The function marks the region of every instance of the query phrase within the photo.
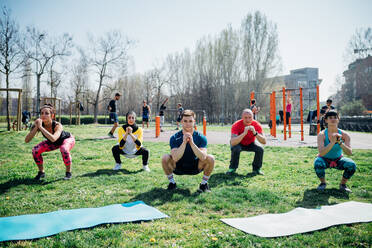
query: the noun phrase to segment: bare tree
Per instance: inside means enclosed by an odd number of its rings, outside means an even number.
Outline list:
[[[357,29],[348,42],[344,55],[344,59],[349,68],[344,73],[345,80],[337,80],[338,88],[337,94],[340,95],[342,100],[339,104],[340,108],[346,102],[351,102],[355,100],[362,100],[363,104],[369,109],[372,105],[371,95],[372,87],[372,69],[372,60],[370,56],[372,55],[372,27]],[[352,62],[354,66],[349,66]]]
[[[50,62],[48,67],[47,68],[48,74],[47,83],[50,87],[50,97],[57,97],[57,95],[58,87],[61,85],[62,81],[62,77],[63,73],[61,72],[59,72],[55,69],[56,65],[56,58],[52,58]]]
[[[23,65],[22,85],[22,90],[23,90],[22,94],[22,98],[23,108],[28,111],[32,112],[33,103],[32,100],[32,88],[31,77],[32,72],[31,65],[29,61],[25,61],[25,62]]]
[[[89,68],[87,57],[82,49],[79,49],[80,57],[79,61],[72,67],[72,77],[70,83],[72,92],[74,93],[73,100],[75,102],[83,102],[82,98],[84,91],[85,93],[88,89],[88,79],[89,81],[88,72],[88,66]]]
[[[366,58],[368,55],[372,55],[372,28],[370,27],[364,28],[366,29],[361,28],[357,29],[349,41],[344,54],[344,60],[346,64],[348,64],[358,59]]]
[[[98,87],[95,98],[93,103],[94,109],[94,122],[97,123],[98,107],[100,100],[101,95],[102,87],[107,87],[108,85],[107,79],[112,78],[113,70],[121,67],[122,70],[125,67],[128,60],[128,51],[132,42],[126,38],[121,35],[120,31],[113,31],[106,33],[104,37],[95,38],[92,36],[89,37],[91,46],[89,49],[90,51],[90,57],[89,61],[92,66],[95,73],[98,77],[97,79]]]
[[[34,27],[27,27],[27,45],[23,49],[29,59],[30,59],[36,63],[36,68],[34,72],[37,78],[36,111],[38,112],[40,108],[40,89],[41,77],[46,71],[48,65],[55,59],[70,55],[70,50],[73,46],[72,41],[72,37],[66,33],[61,36],[57,37],[50,37],[44,32],[39,31]]]
[[[271,75],[276,68],[280,66],[280,60],[278,52],[278,37],[276,25],[267,20],[266,16],[258,11],[253,14],[248,14],[242,22],[240,31],[241,35],[241,41],[242,51],[241,55],[244,79],[247,83],[244,93],[248,103],[249,94],[252,90],[259,92],[265,87],[264,83],[266,78]]]
[[[5,75],[6,88],[10,88],[9,78],[12,73],[18,70],[24,61],[24,57],[19,45],[20,45],[20,39],[19,28],[17,24],[14,19],[12,19],[10,10],[3,6],[1,13],[0,22],[0,72]],[[8,132],[10,129],[10,120],[9,97],[9,92],[7,90],[6,96],[7,122],[7,126]]]
[[[161,95],[162,97],[164,87],[168,84],[169,84],[173,75],[170,71],[166,72],[164,66],[160,67],[156,67],[149,72],[150,73],[146,75],[149,77],[145,80],[150,80],[152,86],[155,94],[156,104],[156,109],[157,111],[160,107]]]

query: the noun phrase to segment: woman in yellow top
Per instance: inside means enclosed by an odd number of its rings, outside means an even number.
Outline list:
[[[120,154],[122,154],[128,158],[133,158],[137,156],[142,156],[143,170],[149,172],[150,170],[148,166],[148,162],[149,152],[146,148],[143,147],[143,132],[142,128],[137,126],[135,122],[136,118],[136,113],[133,111],[129,111],[126,115],[126,124],[119,128],[118,133],[118,141],[119,143],[112,148],[112,152],[116,163],[114,170],[121,170],[121,163]]]

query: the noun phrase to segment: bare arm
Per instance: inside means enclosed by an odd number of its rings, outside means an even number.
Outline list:
[[[38,129],[35,124],[32,129],[27,135],[25,138],[25,143],[27,143],[31,141],[36,134],[38,130]]]
[[[54,134],[52,134],[42,126],[39,126],[39,130],[43,133],[46,138],[52,142],[58,141],[57,140],[60,136],[63,129],[62,125],[61,124],[57,124],[59,125],[56,125],[56,129]]]
[[[194,142],[190,142],[190,145],[195,155],[202,161],[204,161],[207,157],[207,149],[205,148],[200,148],[195,145]]]
[[[266,144],[266,139],[264,135],[265,134],[261,134],[257,132],[255,133],[257,133],[256,137],[258,141],[262,144]]]
[[[319,156],[323,157],[325,155],[331,150],[335,143],[335,141],[334,139],[330,140],[330,142],[325,148],[324,143],[324,141],[326,137],[325,138],[324,132],[322,132],[318,134],[317,139],[317,143],[319,154]]]
[[[249,129],[247,125],[247,128],[246,126],[243,133],[239,135],[235,134],[231,134],[231,138],[230,143],[231,146],[235,146],[240,143],[245,136],[248,132]]]
[[[171,155],[173,160],[176,162],[180,160],[184,154],[185,149],[186,145],[185,139],[184,141],[181,145],[181,146],[177,148],[173,148],[171,151]]]
[[[343,131],[342,132],[342,138],[344,141],[340,146],[345,154],[351,156],[352,154],[351,142],[349,141],[351,140],[349,134]]]

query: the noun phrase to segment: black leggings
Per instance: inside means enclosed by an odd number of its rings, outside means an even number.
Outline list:
[[[142,161],[143,165],[147,165],[148,163],[149,152],[146,148],[142,147],[134,154],[137,156],[141,155],[142,157]],[[114,145],[112,149],[113,156],[116,162],[121,164],[120,154],[126,154],[123,150],[119,148],[119,145]]]

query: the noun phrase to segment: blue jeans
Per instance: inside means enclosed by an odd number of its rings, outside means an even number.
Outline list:
[[[356,165],[354,161],[349,158],[342,157],[337,161],[337,165],[335,168],[339,170],[344,170],[343,177],[346,179],[350,179],[353,174],[355,173],[356,169]],[[314,168],[318,178],[324,178],[325,176],[325,169],[330,168],[329,163],[325,159],[321,157],[317,157],[314,161]]]
[[[110,112],[109,117],[110,117],[110,121],[114,123],[119,123],[119,121],[117,113],[113,112]]]

